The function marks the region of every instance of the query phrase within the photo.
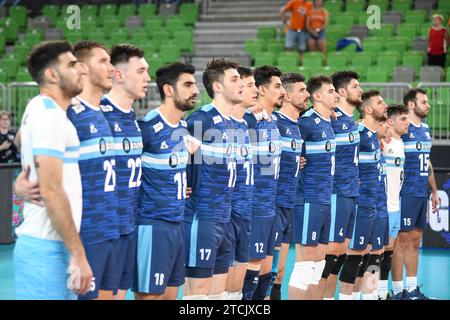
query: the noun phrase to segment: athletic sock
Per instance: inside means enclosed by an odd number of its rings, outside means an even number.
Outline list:
[[[328,298],[324,297],[323,300],[335,300],[333,296],[333,298]]]
[[[348,295],[340,293],[339,294],[339,300],[353,300],[353,295]]]
[[[352,295],[352,300],[360,300],[361,296],[361,292],[353,292]]]
[[[388,280],[380,280],[379,283],[379,297],[381,297],[383,299],[387,299],[388,291]]]
[[[408,292],[411,292],[417,288],[417,277],[406,277],[406,288]]]
[[[274,284],[273,283],[272,288],[270,295],[270,300],[281,300],[281,284]]]
[[[272,279],[272,273],[270,272],[263,275],[261,275],[260,274],[258,283],[253,295],[253,299],[251,300],[264,300],[267,294],[270,283]]]
[[[363,293],[362,296],[362,300],[373,300],[373,295],[372,293],[366,294]],[[357,300],[359,300],[358,298]]]
[[[404,290],[403,281],[392,281],[393,288],[393,292],[395,296],[396,295],[403,291]]]
[[[243,300],[252,300],[253,296],[254,293],[257,287],[259,280],[259,271],[249,270],[247,270],[244,281],[243,289],[242,290],[243,296]]]

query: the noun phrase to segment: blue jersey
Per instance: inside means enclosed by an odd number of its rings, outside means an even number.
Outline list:
[[[277,118],[277,123],[281,138],[281,150],[280,173],[277,188],[276,205],[286,208],[293,208],[295,204],[296,191],[300,174],[300,161],[302,145],[301,135],[297,121],[290,118],[280,112],[275,112],[274,114]]]
[[[137,209],[138,195],[139,188],[141,184],[142,170],[141,153],[142,155],[142,138],[141,131],[137,123],[135,114],[133,110],[127,111],[122,110],[119,106],[112,102],[108,96],[104,96],[101,102],[100,108],[101,108],[110,125],[114,139],[115,161],[116,161],[115,170],[117,178],[116,186],[119,204],[117,209],[119,217],[120,228],[119,228],[121,236],[131,233],[135,228],[135,218]]]
[[[188,186],[192,187],[192,193],[190,197],[186,202],[185,220],[190,221],[194,218],[199,219],[210,219],[221,222],[229,222],[231,211],[231,201],[233,188],[236,181],[236,170],[234,138],[234,128],[232,120],[222,115],[212,103],[204,106],[199,110],[191,114],[187,120],[189,133],[198,140],[201,141],[201,146],[192,157],[187,169]]]
[[[83,211],[80,232],[80,236],[84,244],[94,244],[117,238],[119,237],[119,219],[117,211],[118,204],[117,189],[116,161],[114,151],[114,140],[109,123],[100,108],[95,108],[84,101],[80,100],[80,104],[73,105],[67,111],[67,115],[75,127],[80,141],[80,152],[79,165],[82,182],[82,189]]]
[[[280,134],[277,125],[277,119],[275,115],[271,114],[271,121],[262,120],[258,122],[253,113],[247,112],[244,117],[248,124],[249,130],[250,140],[252,144],[254,167],[254,191],[252,207],[252,216],[265,217],[271,217],[275,216],[275,204],[278,176],[279,178],[280,163],[281,145]]]
[[[402,136],[405,148],[404,180],[401,195],[419,197],[427,197],[428,195],[429,158],[432,144],[428,125],[423,123],[418,127],[411,123],[408,130],[408,133]]]
[[[387,204],[387,174],[386,168],[387,166],[385,157],[381,153],[380,158],[380,179],[378,197],[377,204],[377,212],[379,217],[387,217],[388,215]]]
[[[144,149],[142,157],[143,174],[138,207],[138,224],[146,223],[146,219],[160,219],[175,222],[179,222],[183,220],[185,205],[187,181],[186,170],[188,159],[188,153],[185,145],[184,138],[188,136],[187,125],[185,121],[181,120],[179,124],[175,126],[167,122],[160,113],[158,108],[149,112],[143,119],[138,121],[142,134]]]
[[[359,124],[360,141],[359,164],[359,191],[358,206],[377,209],[378,196],[380,181],[380,159],[381,153],[379,141],[376,132],[372,131],[362,124]]]
[[[236,181],[232,196],[232,212],[244,220],[250,221],[251,217],[251,205],[253,197],[254,174],[252,152],[247,123],[244,119],[240,120],[232,118],[235,130],[236,156]]]
[[[358,166],[358,162],[359,144],[360,140],[358,128],[354,120],[353,115],[348,115],[338,107],[335,111],[337,119],[332,118],[331,122],[336,138],[336,159],[333,192],[338,195],[346,197],[357,197],[359,193],[358,182],[359,175]]]
[[[300,118],[299,123],[300,130],[304,145],[302,153],[306,159],[306,165],[302,173],[302,177],[304,185],[304,201],[307,203],[319,203],[328,205],[331,204],[331,198],[333,183],[333,179],[335,168],[335,157],[336,141],[332,126],[330,121],[325,119],[317,113],[314,109],[310,109]]]

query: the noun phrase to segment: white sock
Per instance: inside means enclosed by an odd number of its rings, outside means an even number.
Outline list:
[[[361,292],[353,292],[352,295],[352,300],[360,300]]]
[[[330,298],[328,298],[324,297],[323,300],[335,300],[334,297]]]
[[[371,300],[378,300],[379,296],[379,292],[378,289],[374,289],[372,293],[372,294],[373,299]]]
[[[183,295],[182,300],[208,300],[208,295],[202,294],[197,294],[199,295],[194,295],[184,296]]]
[[[217,294],[209,294],[208,296],[208,300],[226,300],[227,296],[228,295],[224,292]]]
[[[403,283],[403,281],[392,281],[393,287],[393,291],[395,296],[396,295],[401,292],[402,292],[404,288]]]
[[[366,294],[363,293],[362,296],[362,300],[373,300],[373,295],[372,293]],[[358,300],[360,299],[355,299]]]
[[[410,292],[411,292],[417,288],[417,277],[406,277],[406,289]]]
[[[241,290],[236,292],[228,292],[227,295],[226,300],[242,300],[243,295]]]
[[[352,295],[348,295],[340,293],[339,294],[339,300],[352,300]]]
[[[379,283],[379,297],[381,297],[383,299],[387,299],[388,291],[388,280],[380,280]]]

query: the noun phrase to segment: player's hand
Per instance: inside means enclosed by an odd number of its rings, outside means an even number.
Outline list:
[[[93,274],[90,266],[85,255],[73,255],[70,262],[69,271],[71,273],[70,277],[68,281],[68,288],[71,289],[74,294],[79,295],[84,295],[90,291]]]
[[[15,184],[15,194],[34,204],[43,207],[44,205],[40,193],[38,182],[29,182],[30,169],[31,171],[30,166],[26,166],[25,171],[21,172],[17,178]]]
[[[264,119],[267,121],[269,121],[271,120],[269,115],[268,114],[263,108],[258,105],[255,106],[248,109],[250,111],[254,114],[257,119],[258,122]]]
[[[190,198],[190,194],[192,194],[192,187],[186,187],[186,199],[189,199]]]
[[[306,159],[307,158],[301,157],[300,160],[300,168],[301,170],[305,167],[307,162]]]
[[[12,143],[10,141],[6,140],[1,144],[0,145],[0,150],[7,150],[11,147]]]
[[[441,200],[438,195],[437,192],[435,192],[431,194],[432,210],[433,214],[434,213],[438,212],[440,206]]]

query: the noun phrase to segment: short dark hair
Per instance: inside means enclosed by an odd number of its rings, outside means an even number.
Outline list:
[[[328,77],[323,75],[319,75],[321,76],[311,77],[307,83],[307,90],[310,94],[311,95],[311,99],[315,99],[313,97],[313,93],[320,89],[323,85],[324,84],[331,84],[333,83],[331,79],[331,78]]]
[[[334,86],[336,91],[337,91],[341,88],[346,88],[349,84],[352,79],[358,80],[359,76],[357,72],[351,71],[339,71],[334,73],[331,77]]]
[[[34,47],[28,57],[27,62],[27,69],[34,81],[40,85],[42,84],[44,80],[43,76],[46,69],[50,66],[54,64],[58,61],[58,57],[62,54],[68,52],[74,53],[74,50],[68,41],[59,41],[50,41],[44,42]]]
[[[76,56],[78,60],[83,61],[89,56],[90,56],[91,51],[95,48],[101,48],[105,50],[106,52],[106,50],[105,46],[98,42],[93,41],[89,40],[82,40],[75,44],[74,49],[74,55]]]
[[[240,75],[241,79],[248,77],[254,76],[254,71],[252,69],[247,67],[239,66],[237,70]]]
[[[409,110],[407,107],[407,106],[399,104],[392,104],[388,106],[387,113],[389,119],[391,116],[395,116],[404,114],[408,114]]]
[[[195,72],[195,68],[192,64],[176,62],[171,64],[160,67],[156,72],[156,83],[161,97],[161,101],[165,101],[165,96],[163,88],[166,84],[170,85],[175,88],[177,82],[180,75],[184,73],[188,73],[193,75]]]
[[[130,44],[120,44],[116,45],[113,45],[110,51],[111,64],[116,65],[122,63],[127,63],[132,57],[136,57],[140,58],[144,57],[144,51],[140,48]]]
[[[223,81],[223,78],[226,70],[231,69],[238,69],[239,65],[236,61],[224,59],[225,58],[214,58],[207,63],[207,67],[204,72],[202,80],[206,90],[210,98],[212,99],[214,98],[213,83],[215,82],[219,82]]]
[[[358,107],[357,105],[357,109],[360,114],[360,118],[363,118],[365,115],[365,107],[368,101],[369,100],[373,97],[378,96],[380,95],[380,91],[373,89],[374,90],[369,90],[362,93],[362,98],[361,96],[362,102]]]
[[[418,88],[414,89],[412,89],[407,92],[404,96],[403,101],[404,105],[407,106],[408,102],[416,102],[418,92],[419,93],[426,95],[427,94],[425,90]]]
[[[270,84],[272,76],[280,77],[282,76],[282,72],[277,68],[273,66],[264,65],[255,69],[255,76],[254,74],[255,79],[255,83],[257,87],[261,86],[262,85],[264,86]]]
[[[305,81],[305,77],[302,75],[298,73],[284,73],[286,74],[282,74],[282,75],[280,78],[282,82],[282,84],[285,89],[291,85],[299,82],[303,82]]]

